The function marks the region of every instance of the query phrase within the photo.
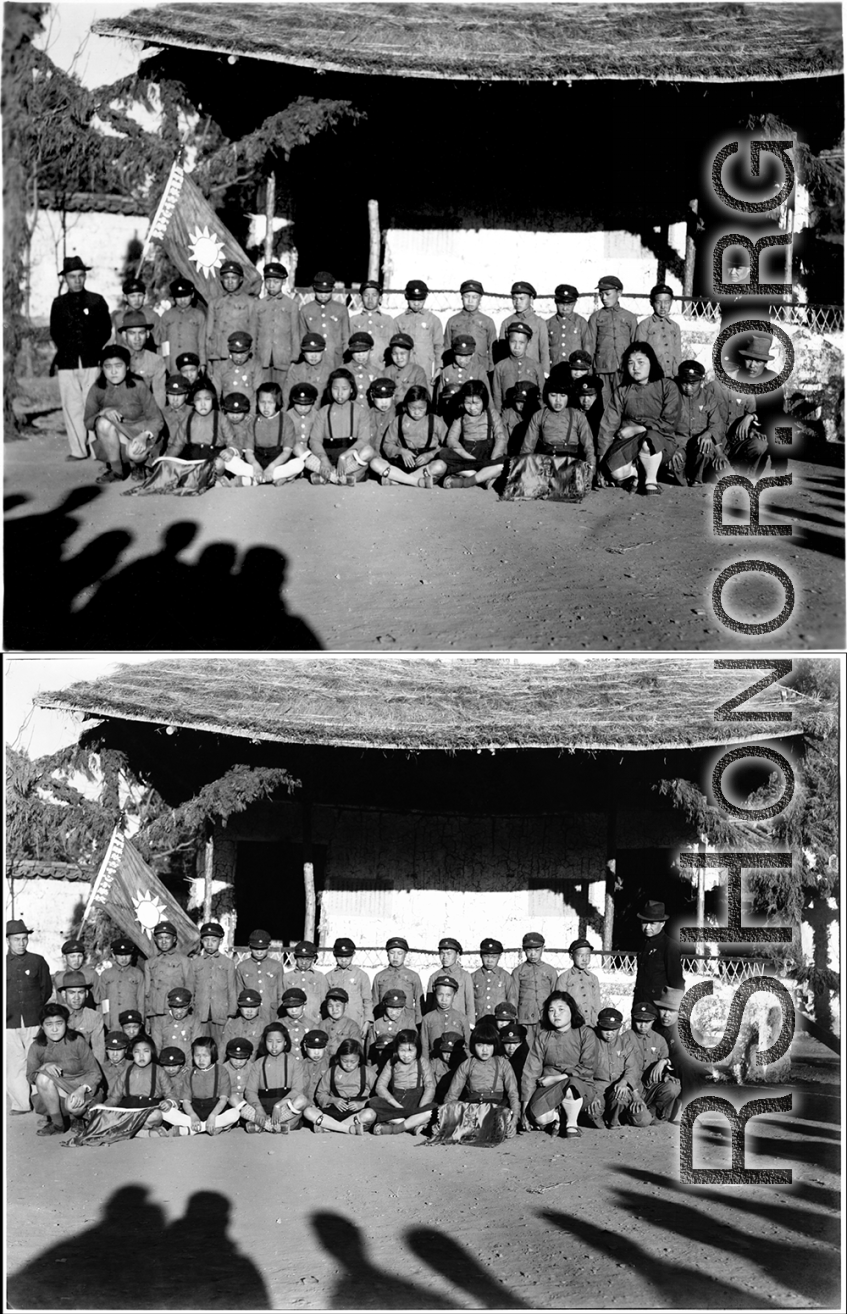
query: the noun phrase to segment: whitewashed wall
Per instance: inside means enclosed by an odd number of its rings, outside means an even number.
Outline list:
[[[78,255],[91,268],[85,286],[103,295],[112,310],[122,302],[121,277],[129,243],[134,239],[143,241],[149,224],[148,217],[94,212],[71,212],[65,215],[66,237],[63,248],[62,216],[59,211],[39,210],[31,250],[29,281],[29,301],[24,303],[24,314],[38,326],[48,322],[52,301],[65,287],[57,277],[65,255]],[[26,298],[26,280],[23,285]]]
[[[23,920],[32,931],[29,942],[29,950],[45,957],[53,972],[64,966],[60,950],[82,912],[90,890],[89,881],[70,881],[58,879],[35,878],[15,880],[14,918]],[[7,883],[5,915],[8,919],[12,916]]]

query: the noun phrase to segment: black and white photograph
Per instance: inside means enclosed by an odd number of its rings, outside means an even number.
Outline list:
[[[7,658],[6,1283],[10,1309],[841,1309],[839,761],[843,658],[730,661],[701,658],[303,656]]]
[[[844,645],[843,352],[843,75],[841,6],[823,3],[365,3],[7,4],[4,51],[6,555],[5,648],[19,651],[254,650],[461,651],[841,651]]]

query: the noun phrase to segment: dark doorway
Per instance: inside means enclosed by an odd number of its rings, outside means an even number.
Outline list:
[[[305,910],[305,891],[303,875],[303,845],[288,841],[250,841],[238,840],[237,845],[235,888],[236,913],[235,944],[246,945],[251,931],[258,928],[268,931],[272,939],[291,944],[303,937]],[[315,925],[319,925],[319,903],[324,884],[327,845],[312,845],[317,905]]]
[[[638,914],[648,899],[664,902],[670,920],[667,928],[673,932],[676,924],[683,915],[693,923],[696,919],[696,887],[676,864],[676,849],[666,848],[618,850],[616,857],[616,885],[613,948],[632,951],[641,947],[642,935]]]

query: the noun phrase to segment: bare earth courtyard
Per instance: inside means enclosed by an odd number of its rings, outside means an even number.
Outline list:
[[[663,487],[662,498],[629,497],[616,489],[592,494],[581,505],[499,501],[492,492],[382,488],[374,481],[355,488],[315,488],[301,481],[286,489],[215,489],[201,498],[123,497],[124,485],[96,488],[97,462],[65,463],[65,441],[54,432],[6,445],[6,646],[11,649],[283,649],[302,648],[400,650],[604,650],[837,649],[843,647],[843,473],[839,449],[820,451],[824,464],[790,460],[793,485],[763,495],[761,523],[795,523],[791,539],[714,537],[712,530],[712,490]],[[711,610],[711,584],[721,569],[763,555],[781,564],[794,581],[798,599],[791,620],[774,633],[740,639],[726,628]],[[757,573],[728,584],[722,600],[731,614],[747,620],[770,620],[783,606],[782,588]],[[747,519],[747,497],[726,498],[725,521]]]
[[[792,1167],[793,1186],[682,1187],[679,1182],[678,1126],[585,1133],[570,1143],[535,1132],[490,1150],[426,1146],[419,1138],[323,1137],[302,1131],[283,1137],[247,1138],[240,1130],[211,1139],[134,1141],[99,1150],[73,1150],[35,1137],[35,1116],[10,1120],[8,1143],[8,1296],[10,1309],[201,1308],[631,1308],[782,1309],[838,1307],[840,1111],[837,1062],[832,1055],[819,1066],[795,1066],[792,1078],[793,1112],[756,1119],[747,1126],[748,1167]],[[725,1125],[709,1115],[694,1166],[729,1167],[729,1148]],[[734,1091],[735,1102],[786,1091],[753,1087]]]

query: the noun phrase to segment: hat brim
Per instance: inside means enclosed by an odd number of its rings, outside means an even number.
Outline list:
[[[741,357],[759,361],[766,363],[775,359],[775,355],[771,354],[766,356],[761,354],[750,351],[738,350],[736,354]]]
[[[669,914],[657,915],[655,916],[638,913],[636,915],[638,919],[646,922],[665,921],[669,920]]]

